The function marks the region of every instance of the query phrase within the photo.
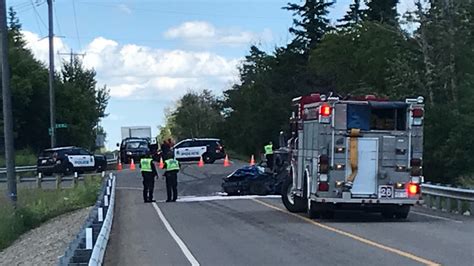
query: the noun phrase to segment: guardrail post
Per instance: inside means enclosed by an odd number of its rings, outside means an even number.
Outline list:
[[[471,201],[469,205],[469,211],[470,215],[473,215],[474,213],[474,201]]]
[[[441,198],[440,196],[436,196],[436,207],[438,210],[442,210],[442,205]]]
[[[20,175],[16,175],[16,177],[17,183],[21,183],[21,176]]]
[[[463,213],[463,201],[458,199],[457,201],[456,199],[457,205],[457,209],[458,213],[462,215]]]
[[[450,198],[446,198],[446,210],[449,212],[453,211],[452,210],[452,199]]]
[[[76,172],[74,172],[73,183],[74,188],[76,188],[78,184],[78,173]]]
[[[56,189],[61,189],[62,176],[60,175],[56,175]]]
[[[36,181],[37,187],[39,189],[41,189],[42,185],[42,173],[38,173]]]
[[[93,247],[93,231],[92,231],[93,229],[89,227],[90,228],[86,228],[85,234],[86,232],[86,248],[87,250],[91,250]]]

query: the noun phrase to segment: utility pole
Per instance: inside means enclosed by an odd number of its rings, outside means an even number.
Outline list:
[[[53,18],[53,5],[52,0],[47,0],[48,8],[49,36],[48,34],[49,40],[49,87],[50,109],[50,122],[51,144],[51,148],[54,148],[56,145],[56,137],[55,126],[56,122],[55,115],[55,103],[54,80],[54,45],[53,40],[54,42]]]
[[[8,57],[8,34],[6,14],[6,4],[5,0],[0,0],[0,29],[1,39],[0,43],[1,57],[1,68],[3,107],[5,154],[8,185],[8,195],[13,205],[16,206],[17,196],[17,187],[15,173],[14,141],[13,134],[13,125],[12,106],[10,82],[10,75]]]
[[[70,61],[71,67],[73,67],[74,57],[77,56],[85,56],[85,53],[74,53],[72,49],[71,49],[70,53],[57,53],[60,55],[69,55],[70,57]]]

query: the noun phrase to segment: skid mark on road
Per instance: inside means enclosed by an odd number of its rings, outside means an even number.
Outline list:
[[[257,199],[251,199],[254,201],[269,208],[285,213],[303,220],[314,225],[319,227],[333,232],[347,237],[366,244],[401,256],[418,262],[427,265],[434,266],[441,264],[417,256],[413,254],[384,245],[370,240],[330,226],[320,223],[308,218],[294,213],[288,212],[288,211],[268,203],[262,201]]]
[[[186,245],[176,233],[165,217],[164,215],[156,203],[153,203],[153,206],[161,220],[172,237],[176,242],[192,266],[199,266],[200,264],[192,254]]]

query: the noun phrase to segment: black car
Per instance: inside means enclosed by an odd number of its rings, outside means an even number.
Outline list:
[[[71,146],[72,147],[61,147],[49,149],[45,149],[38,157],[37,168],[38,173],[42,173],[44,175],[51,175],[55,173],[70,175],[75,172],[82,173],[88,171],[98,171],[98,172],[106,170],[107,166],[107,161],[105,155],[95,155],[83,148]]]
[[[120,159],[122,163],[126,164],[130,163],[133,158],[135,163],[139,162],[144,156],[150,153],[151,149],[150,140],[143,138],[125,138],[120,145]]]
[[[183,140],[176,144],[173,148],[173,152],[176,159],[180,161],[194,161],[199,160],[202,156],[204,163],[214,163],[216,160],[225,158],[225,152],[224,147],[220,139],[212,138],[196,138],[194,139],[189,139]]]

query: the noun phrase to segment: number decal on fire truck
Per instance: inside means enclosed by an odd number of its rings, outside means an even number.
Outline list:
[[[393,187],[391,186],[379,186],[379,190],[378,197],[381,198],[392,198],[393,196]]]

